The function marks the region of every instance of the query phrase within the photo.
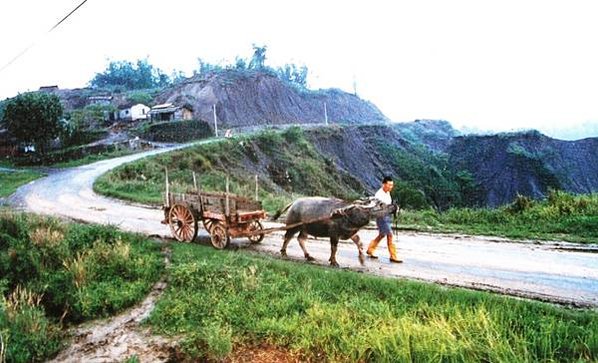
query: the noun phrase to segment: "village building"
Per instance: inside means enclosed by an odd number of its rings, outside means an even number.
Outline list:
[[[191,120],[193,117],[193,111],[191,107],[186,105],[182,106],[176,106],[171,103],[166,103],[152,107],[150,113],[150,119],[153,121],[168,121]]]
[[[56,85],[52,85],[50,86],[41,86],[39,89],[40,92],[52,92],[60,90],[58,89],[60,88]]]
[[[128,121],[146,120],[150,112],[150,107],[140,103],[135,105],[127,106],[123,107],[125,108],[120,108],[117,112],[117,120]]]
[[[106,95],[100,96],[91,96],[87,98],[88,104],[90,105],[94,105],[109,106],[112,102],[113,97],[111,96]]]

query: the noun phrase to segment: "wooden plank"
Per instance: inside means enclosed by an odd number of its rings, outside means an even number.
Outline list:
[[[204,211],[203,214],[203,219],[214,219],[223,221],[226,219],[223,213],[216,213],[209,211]]]

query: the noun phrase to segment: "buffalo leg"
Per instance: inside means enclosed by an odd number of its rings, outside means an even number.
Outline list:
[[[361,265],[364,265],[365,259],[365,257],[363,251],[363,246],[360,240],[360,237],[356,234],[352,236],[351,239],[357,247],[358,249],[359,256],[359,260]]]
[[[330,237],[331,247],[331,255],[329,260],[331,266],[337,267],[339,266],[336,260],[336,256],[338,241],[339,241],[338,237]]]
[[[301,231],[298,236],[297,238],[301,248],[304,254],[304,257],[309,261],[315,261],[315,259],[308,254],[305,244],[305,240],[306,241],[308,236],[307,235],[304,231]]]
[[[280,251],[282,256],[284,257],[288,257],[287,256],[286,250],[289,242],[293,237],[297,231],[299,229],[290,229],[286,231],[284,238],[283,245]]]

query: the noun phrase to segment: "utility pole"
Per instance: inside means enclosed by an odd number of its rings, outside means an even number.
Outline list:
[[[216,112],[216,104],[213,104],[213,110],[214,124],[215,136],[218,137],[217,119]]]
[[[325,124],[328,125],[328,120],[327,111],[326,102],[324,102],[324,112],[325,120]]]
[[[257,201],[259,200],[258,193],[258,176],[256,173],[255,178],[255,200]]]

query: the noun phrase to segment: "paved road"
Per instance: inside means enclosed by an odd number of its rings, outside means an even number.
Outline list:
[[[355,246],[351,243],[341,243],[337,257],[339,264],[343,267],[384,276],[413,279],[455,286],[492,291],[517,296],[587,307],[598,307],[598,246],[584,247],[576,244],[560,243],[541,244],[529,243],[519,243],[493,238],[401,232],[397,239],[400,257],[406,262],[402,264],[390,264],[384,241],[379,248],[380,260],[367,260],[365,266],[359,266]],[[134,205],[96,195],[92,190],[93,181],[102,174],[119,165],[147,156],[171,150],[170,148],[103,161],[88,165],[59,171],[22,187],[8,200],[12,205],[36,213],[69,217],[77,220],[116,225],[125,230],[166,237],[171,237],[168,228],[160,223],[163,215],[160,209]],[[233,246],[245,247],[249,250],[280,256],[278,252],[282,241],[282,233],[274,233],[267,236],[261,244],[249,246],[243,239],[233,240]],[[308,251],[322,264],[326,264],[330,253],[329,243],[324,239],[308,241]],[[291,241],[288,251],[289,258],[303,260],[297,241]],[[375,236],[375,230],[361,230],[360,237],[367,242]],[[199,243],[208,243],[205,231],[200,230]]]

